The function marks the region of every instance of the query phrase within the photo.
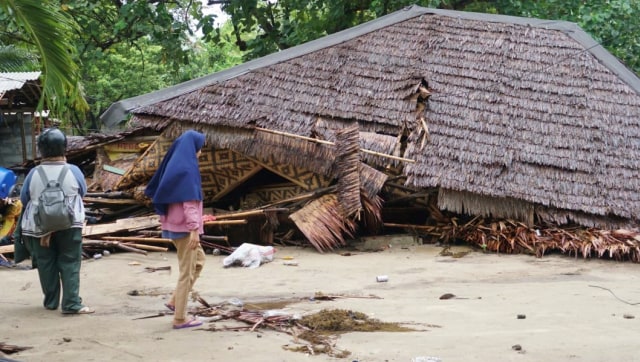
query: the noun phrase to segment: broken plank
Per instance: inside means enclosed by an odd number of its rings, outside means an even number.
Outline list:
[[[86,225],[83,230],[83,236],[92,236],[101,235],[123,231],[126,231],[153,228],[160,226],[159,216],[155,215],[147,216],[131,218],[119,219],[113,223]]]
[[[86,203],[108,204],[115,205],[132,205],[134,204],[137,205],[142,203],[134,199],[125,199],[103,198],[98,198],[86,197],[82,199]]]

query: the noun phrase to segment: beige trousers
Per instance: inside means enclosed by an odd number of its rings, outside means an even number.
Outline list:
[[[188,247],[190,237],[188,234],[186,237],[173,240],[173,244],[175,245],[177,252],[179,268],[179,276],[176,288],[172,295],[170,303],[175,306],[174,319],[174,324],[180,324],[186,322],[187,318],[187,306],[189,294],[192,290],[194,284],[202,271],[205,261],[205,252],[200,244],[195,250]]]

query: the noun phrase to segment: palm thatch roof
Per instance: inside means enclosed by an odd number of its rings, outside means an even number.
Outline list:
[[[518,200],[542,207],[555,218],[567,210],[586,215],[637,220],[640,209],[640,79],[573,23],[411,7],[368,23],[219,73],[146,95],[115,103],[102,118],[107,125],[117,124],[129,110],[137,124],[162,128],[173,122],[205,131],[214,146],[235,149],[252,156],[268,149],[282,160],[312,166],[330,173],[333,161],[331,150],[320,145],[291,141],[271,147],[256,128],[284,131],[304,136],[332,140],[338,130],[358,124],[362,148],[380,146],[380,153],[394,153],[417,162],[404,164],[403,171],[409,186],[444,189],[440,204],[473,213],[476,201],[465,204],[464,195],[472,194],[509,203]],[[385,166],[391,161],[373,156],[365,160],[372,166]],[[580,217],[580,221],[589,224],[589,218]]]

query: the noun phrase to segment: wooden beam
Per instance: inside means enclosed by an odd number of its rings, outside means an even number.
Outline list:
[[[258,127],[255,127],[255,130],[263,132],[269,133],[286,136],[287,137],[300,139],[322,144],[331,145],[335,145],[335,143],[331,141],[321,140],[313,138],[290,133],[272,130],[267,129]],[[374,151],[360,148],[359,150],[364,153],[372,154],[373,155],[382,157],[411,163],[415,163],[415,160],[405,158],[397,156],[386,154],[381,153]]]

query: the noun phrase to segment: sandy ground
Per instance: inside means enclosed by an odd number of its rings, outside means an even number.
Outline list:
[[[345,250],[321,255],[312,249],[290,247],[278,249],[275,260],[256,269],[222,267],[223,256],[207,255],[206,269],[195,288],[208,303],[220,303],[236,297],[246,303],[295,299],[283,309],[288,313],[311,313],[326,309],[346,309],[363,313],[386,322],[401,322],[420,330],[413,332],[346,333],[336,338],[336,347],[352,352],[349,357],[341,359],[284,350],[283,346],[296,344],[289,334],[269,330],[213,332],[201,329],[171,330],[171,316],[143,319],[134,318],[158,314],[173,287],[178,273],[175,253],[116,253],[98,260],[86,260],[82,267],[81,293],[86,303],[98,310],[94,315],[64,316],[58,311],[47,311],[41,305],[42,298],[36,271],[0,268],[0,342],[32,348],[6,357],[22,361],[398,361],[408,361],[421,357],[435,357],[444,361],[640,361],[637,344],[640,339],[640,306],[639,265],[600,260],[586,260],[554,255],[539,259],[531,256],[486,254],[476,251],[460,258],[439,255],[442,248],[432,245],[417,245],[406,247],[394,247],[381,252],[352,252],[352,256],[342,256]],[[332,301],[310,301],[315,292],[345,296]],[[146,272],[145,267],[171,266],[173,271]],[[284,265],[284,256],[294,257],[299,266]],[[388,283],[375,282],[377,275],[388,275]],[[439,299],[445,293],[456,294],[457,299]],[[128,295],[133,289],[140,292],[138,296]],[[373,295],[380,298],[356,298]],[[229,321],[215,323],[223,327]]]

